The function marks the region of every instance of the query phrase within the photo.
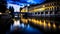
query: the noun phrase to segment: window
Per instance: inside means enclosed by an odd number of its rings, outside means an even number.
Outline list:
[[[48,12],[44,12],[47,14],[48,14]]]
[[[43,12],[40,13],[43,14]]]
[[[37,13],[40,14],[40,12]]]

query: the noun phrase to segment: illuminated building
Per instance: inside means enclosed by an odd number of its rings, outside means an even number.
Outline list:
[[[45,3],[37,6],[33,6],[25,10],[29,10],[27,12],[31,13],[32,16],[37,16],[35,15],[40,16],[42,16],[40,15],[45,16],[46,15],[47,16],[52,15],[56,15],[60,14],[60,2],[47,2],[49,3]],[[21,9],[24,10],[24,9],[25,8]]]

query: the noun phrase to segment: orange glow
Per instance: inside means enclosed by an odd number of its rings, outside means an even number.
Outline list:
[[[51,26],[50,21],[48,24],[49,29]]]
[[[51,28],[51,25],[49,21],[48,20],[48,24],[47,25],[46,20],[41,21],[43,20],[41,20],[31,19],[30,18],[26,19],[25,20],[22,16],[21,21],[24,23],[28,23],[28,21],[36,25],[43,26],[44,28],[48,27]],[[55,24],[53,26],[55,29]]]
[[[21,18],[21,21],[24,23],[28,23],[28,20],[23,18]]]
[[[2,14],[1,11],[0,14]]]
[[[39,24],[39,22],[40,21],[36,20],[36,24]]]
[[[52,8],[56,6],[51,6],[45,7],[45,6],[44,4],[42,8],[38,8],[36,7],[32,9],[34,10],[29,10],[29,12],[34,12],[43,11],[49,8]]]
[[[55,30],[56,26],[55,23],[53,23],[53,27]]]
[[[26,8],[25,8],[20,11],[22,12],[28,12]]]
[[[31,22],[34,22],[32,23],[37,24],[37,21],[34,19],[33,18]]]
[[[44,19],[44,23],[42,24],[44,24],[44,28],[48,27],[47,26],[47,24],[45,20]]]
[[[31,12],[34,11],[32,12],[43,11],[46,9],[44,8],[41,8],[37,9],[31,10]]]
[[[41,27],[43,24],[40,19],[39,24]]]

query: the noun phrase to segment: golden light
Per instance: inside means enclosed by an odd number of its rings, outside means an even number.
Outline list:
[[[23,12],[28,12],[26,8],[24,8],[20,11]]]
[[[0,14],[2,14],[1,11]]]
[[[28,18],[29,22],[30,21],[32,20]]]
[[[36,24],[36,20],[34,19],[32,19],[32,21],[35,25]]]
[[[45,29],[47,26],[47,24],[45,20],[44,19],[44,23],[43,24]]]
[[[37,8],[39,9],[35,9],[31,11],[32,13],[32,11],[35,12],[39,11],[43,11],[47,8]]]
[[[39,24],[39,22],[40,21],[36,20],[36,24]]]
[[[28,23],[28,20],[26,19],[21,18],[21,21],[26,24]]]
[[[46,9],[55,7],[56,6],[51,6],[45,7],[45,5],[43,5],[42,8],[40,8],[34,7],[33,9],[29,10],[29,12],[33,12],[44,11]],[[24,8],[20,11],[23,12],[28,12],[28,9],[26,8]]]
[[[42,6],[45,7],[45,5]]]
[[[39,24],[41,27],[43,24],[40,19]]]
[[[53,27],[55,30],[56,26],[55,23],[53,23]]]
[[[51,26],[50,21],[48,24],[49,29]]]

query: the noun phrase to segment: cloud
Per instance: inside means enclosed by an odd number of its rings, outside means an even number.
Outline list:
[[[7,0],[7,3],[14,4],[22,6],[27,6],[28,4],[32,5],[33,4],[39,4],[44,2],[46,0]]]

